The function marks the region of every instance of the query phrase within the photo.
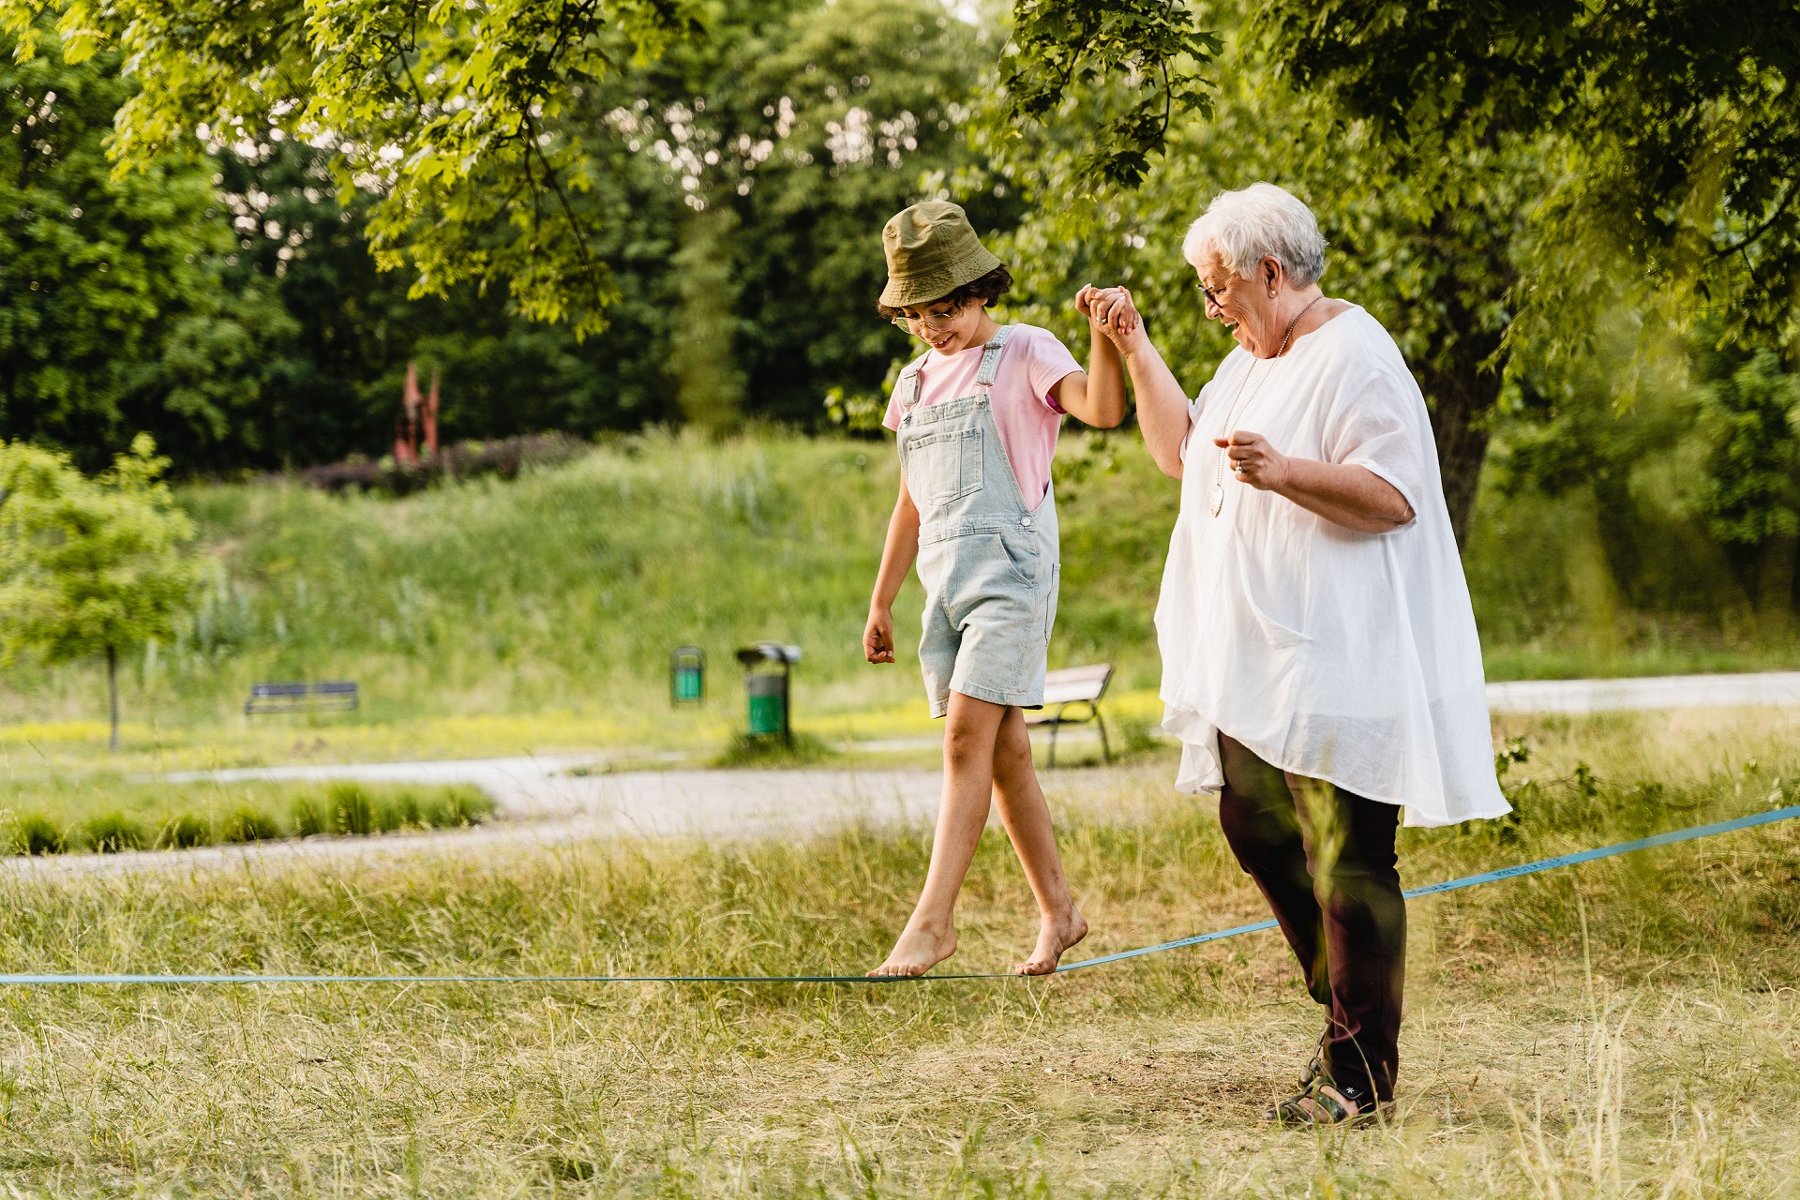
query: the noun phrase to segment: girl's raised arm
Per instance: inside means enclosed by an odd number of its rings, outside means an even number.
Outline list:
[[[1139,427],[1154,461],[1165,474],[1178,479],[1183,474],[1182,449],[1190,429],[1189,399],[1149,338],[1128,288],[1094,289],[1090,285],[1077,294],[1077,307],[1089,316],[1090,325],[1105,336],[1112,353],[1121,355],[1136,398]],[[1098,371],[1100,351],[1097,344],[1095,367]]]

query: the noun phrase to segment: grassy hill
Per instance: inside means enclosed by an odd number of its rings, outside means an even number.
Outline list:
[[[860,659],[860,631],[898,476],[891,443],[762,433],[721,444],[666,434],[617,441],[580,460],[506,481],[479,479],[398,499],[266,482],[186,487],[180,497],[200,528],[209,568],[192,625],[175,644],[147,648],[126,670],[126,717],[194,728],[238,720],[242,699],[254,680],[354,678],[365,690],[364,722],[568,714],[615,721],[666,716],[668,655],[676,644],[697,643],[710,654],[709,711],[724,720],[742,707],[734,648],[764,638],[802,645],[803,716],[922,707],[910,655],[898,667],[871,668]],[[1771,647],[1690,622],[1686,629],[1591,605],[1578,568],[1591,557],[1581,513],[1566,505],[1485,498],[1467,564],[1494,676],[1747,667],[1795,660],[1792,645]],[[1154,688],[1157,669],[1151,619],[1177,497],[1175,483],[1158,475],[1132,433],[1067,435],[1057,469],[1064,530],[1062,599],[1051,664],[1116,661],[1122,687]],[[43,722],[100,716],[104,693],[97,667],[47,672],[24,663],[0,677],[0,722]],[[916,639],[920,592],[910,581],[895,610],[903,649]]]

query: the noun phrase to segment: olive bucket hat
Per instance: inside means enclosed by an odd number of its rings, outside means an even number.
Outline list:
[[[878,302],[892,310],[932,302],[1002,266],[1000,260],[982,246],[962,207],[949,201],[931,200],[916,204],[895,215],[884,226],[882,237],[889,275]]]

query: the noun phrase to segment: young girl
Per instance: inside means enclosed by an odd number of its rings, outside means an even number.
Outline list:
[[[994,799],[1037,901],[1041,923],[1035,949],[1015,970],[1046,975],[1088,929],[1066,885],[1021,708],[1040,706],[1059,577],[1059,542],[1049,474],[1062,414],[1069,412],[1091,426],[1114,427],[1124,418],[1124,380],[1116,367],[1092,386],[1069,351],[1047,330],[1025,325],[999,326],[987,310],[1013,283],[1007,268],[983,247],[959,205],[931,200],[897,213],[882,230],[889,275],[877,307],[931,347],[898,378],[884,423],[897,434],[902,476],[864,631],[864,651],[870,663],[894,663],[892,604],[914,559],[927,594],[919,655],[933,718],[945,718],[944,783],[930,866],[920,899],[891,954],[870,976],[918,976],[955,951],[954,904]],[[1089,314],[1087,288],[1077,306]]]

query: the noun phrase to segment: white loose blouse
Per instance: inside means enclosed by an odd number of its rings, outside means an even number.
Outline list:
[[[1213,793],[1224,784],[1217,737],[1221,730],[1277,768],[1333,783],[1365,798],[1404,806],[1408,826],[1436,826],[1509,812],[1497,782],[1483,671],[1473,613],[1441,486],[1435,447],[1423,396],[1391,337],[1365,310],[1354,306],[1296,341],[1284,357],[1261,361],[1239,346],[1227,357],[1190,408],[1181,498],[1155,619],[1163,665],[1164,728],[1183,743],[1177,789]],[[1252,371],[1234,428],[1262,434],[1282,455],[1364,467],[1396,487],[1412,507],[1415,519],[1390,533],[1361,534],[1317,516],[1279,495],[1240,483],[1221,463],[1213,438],[1222,432],[1247,371]],[[1211,511],[1212,494],[1221,482],[1225,499],[1217,517]]]

